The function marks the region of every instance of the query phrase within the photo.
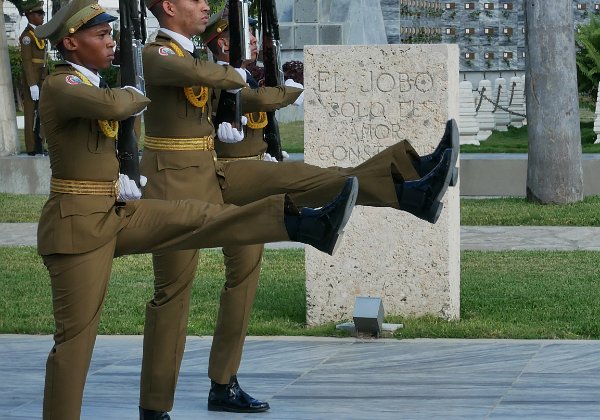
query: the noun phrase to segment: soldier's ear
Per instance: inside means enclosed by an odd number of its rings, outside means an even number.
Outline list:
[[[66,51],[74,51],[76,50],[78,45],[77,40],[75,37],[69,36],[65,36],[67,37],[63,38],[62,43]]]

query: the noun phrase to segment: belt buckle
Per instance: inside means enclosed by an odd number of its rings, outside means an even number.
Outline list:
[[[214,150],[214,138],[212,136],[208,136],[207,141],[207,150]]]
[[[116,198],[118,199],[120,192],[120,182],[118,177],[114,182],[113,187],[115,199]]]

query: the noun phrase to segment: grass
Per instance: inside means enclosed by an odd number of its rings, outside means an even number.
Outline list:
[[[406,326],[395,334],[400,338],[427,337],[484,338],[533,338],[600,339],[600,318],[596,315],[600,302],[600,268],[597,263],[599,252],[463,252],[461,266],[461,320],[448,322],[431,316],[416,318],[387,317],[385,322],[401,322]],[[303,335],[336,336],[345,334],[335,330],[334,323],[314,328],[305,328],[304,252],[300,250],[266,250],[260,285],[250,324],[249,335]],[[53,330],[49,281],[45,268],[32,247],[0,247],[0,286],[3,292],[0,298],[0,333],[50,334]],[[100,328],[100,334],[142,334],[144,306],[152,293],[152,277],[151,260],[148,255],[122,257],[116,260]],[[217,251],[205,251],[194,284],[188,334],[194,335],[211,335],[215,324],[218,299],[223,280],[222,255]]]
[[[461,199],[461,225],[479,225],[518,226],[523,225],[546,226],[600,226],[600,213],[598,209],[600,205],[600,196],[588,196],[582,202],[565,205],[543,205],[527,202],[525,198]],[[46,195],[27,195],[0,193],[0,223],[37,222],[42,208],[46,200]]]
[[[488,226],[600,226],[600,214],[597,210],[600,206],[600,196],[588,196],[581,202],[564,205],[544,205],[527,202],[525,198],[461,199],[461,225]]]
[[[525,126],[520,128],[509,127],[507,132],[493,131],[491,136],[486,140],[481,142],[480,146],[470,145],[461,145],[461,153],[528,153],[528,128]],[[582,148],[583,153],[600,153],[600,144],[593,144],[596,139],[596,135],[593,130],[594,121],[582,121],[580,125],[581,132]]]

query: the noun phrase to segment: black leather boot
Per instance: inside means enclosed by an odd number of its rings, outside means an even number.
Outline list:
[[[341,192],[334,200],[320,208],[310,208],[306,207],[299,209],[296,215],[291,214],[287,210],[284,219],[285,225],[289,236],[292,241],[301,242],[310,245],[323,252],[333,255],[339,242],[341,236],[355,204],[358,192],[358,179],[355,177],[348,177]]]
[[[452,149],[447,149],[443,154],[441,159],[437,166],[425,176],[419,180],[411,181],[407,181],[396,184],[396,191],[400,209],[409,212],[417,217],[432,223],[436,223],[442,209],[443,205],[440,201],[446,191],[452,177],[452,173],[454,168],[451,164],[452,156]]]
[[[139,407],[139,419],[142,420],[172,420],[167,412],[158,411],[145,409],[141,407]]]
[[[270,408],[267,402],[256,400],[240,388],[236,375],[231,377],[229,384],[219,384],[211,380],[211,386],[208,398],[208,411],[220,411],[246,413],[264,412]]]
[[[442,158],[444,152],[448,149],[453,149],[453,155],[451,161],[451,166],[453,169],[452,175],[449,186],[455,186],[458,180],[458,168],[456,168],[456,163],[460,146],[458,126],[454,118],[447,121],[444,134],[440,142],[434,151],[430,154],[420,157],[413,162],[416,169],[420,176],[424,177],[436,167]]]

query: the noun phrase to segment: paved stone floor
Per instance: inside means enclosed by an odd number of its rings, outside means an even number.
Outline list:
[[[495,226],[486,227],[462,226],[461,231],[461,250],[485,250],[489,251],[512,250],[581,250],[600,251],[600,228],[596,227],[517,227]],[[35,246],[37,223],[0,223],[0,246],[9,246],[24,245]],[[291,243],[270,244],[269,247],[297,247],[303,245]]]
[[[209,383],[206,374],[211,337],[189,337],[172,416],[173,420],[251,418],[288,419],[557,419],[600,419],[600,341],[504,340],[385,340],[369,340],[290,337],[249,337],[239,375],[242,385],[256,397],[269,400],[272,408],[269,412],[256,415],[213,413],[205,410]],[[103,336],[98,338],[86,389],[82,419],[136,419],[138,398],[142,338],[138,336]],[[45,358],[52,345],[52,336],[0,335],[0,419],[40,419]],[[479,250],[529,249],[569,250],[600,250],[600,228],[508,227],[461,227],[461,248]],[[0,246],[35,245],[36,224],[0,224]],[[293,242],[277,246],[296,246]]]
[[[171,413],[173,420],[262,418],[269,419],[357,419],[598,419],[600,411],[600,342],[596,341],[419,339],[415,340],[369,340],[290,337],[249,338],[239,376],[241,384],[256,397],[268,400],[272,406],[268,413],[250,415],[207,412],[206,407],[208,384],[206,373],[211,338],[189,337],[174,407]],[[142,339],[138,336],[102,336],[98,339],[85,393],[82,419],[136,419]],[[0,335],[0,418],[5,419],[40,419],[45,357],[51,346],[51,336]]]

